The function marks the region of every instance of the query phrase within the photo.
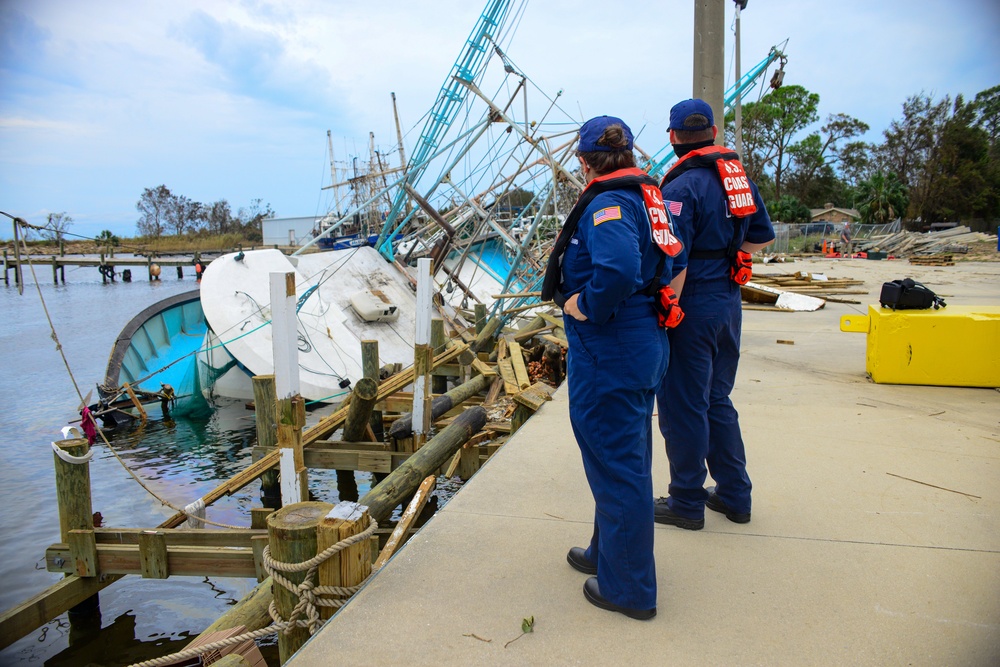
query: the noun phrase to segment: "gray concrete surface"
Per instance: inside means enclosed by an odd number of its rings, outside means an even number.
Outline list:
[[[971,263],[950,267],[915,267],[903,262],[817,260],[755,268],[758,273],[817,272],[866,280],[862,305],[832,304],[815,313],[745,312],[741,366],[733,399],[740,413],[754,488],[753,522],[740,526],[709,510],[702,532],[657,525],[655,537],[659,615],[647,623],[595,608],[582,597],[583,576],[565,562],[566,550],[589,540],[594,506],[569,426],[565,387],[291,660],[291,666],[348,665],[999,665],[1000,649],[1000,392],[988,389],[876,385],[865,378],[865,335],[839,332],[839,315],[865,311],[885,280],[913,276],[956,304],[1000,305],[1000,263]],[[661,441],[656,442],[654,481],[657,492],[665,495],[669,476]],[[528,616],[535,616],[534,632],[515,640]],[[1000,354],[996,346],[982,354]]]

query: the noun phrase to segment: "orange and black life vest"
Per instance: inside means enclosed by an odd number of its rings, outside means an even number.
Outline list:
[[[693,150],[684,155],[667,173],[661,181],[661,188],[681,175],[692,169],[705,168],[717,174],[725,192],[727,206],[733,221],[733,234],[728,247],[703,250],[693,248],[689,250],[689,259],[729,259],[731,267],[731,278],[739,285],[745,285],[750,279],[752,271],[752,262],[748,253],[743,252],[740,248],[743,242],[742,225],[743,219],[757,212],[757,208],[747,175],[737,153],[727,148],[713,145]]]
[[[597,177],[587,184],[573,208],[557,238],[547,264],[542,289],[542,300],[554,300],[560,308],[566,300],[559,290],[561,282],[561,259],[577,228],[584,211],[598,194],[617,189],[638,189],[641,193],[651,230],[651,237],[663,253],[653,283],[656,284],[665,263],[663,258],[677,256],[684,247],[672,230],[670,220],[655,180],[640,168],[626,168]]]

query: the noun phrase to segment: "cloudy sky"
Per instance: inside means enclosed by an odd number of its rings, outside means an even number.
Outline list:
[[[411,152],[423,120],[487,0],[286,0],[170,0],[0,0],[0,209],[41,225],[49,212],[67,212],[74,220],[71,232],[89,236],[107,228],[122,236],[135,234],[136,204],[144,188],[161,185],[202,203],[227,198],[234,210],[260,197],[281,217],[323,214],[329,201],[320,188],[330,182],[326,132],[331,131],[338,160],[366,154],[369,131],[382,151],[394,150],[395,138],[390,93],[395,91],[407,149]],[[873,127],[866,139],[876,142],[908,96],[924,91],[936,97],[974,94],[1000,82],[1000,3],[995,0],[840,0],[836,1],[752,0],[742,15],[743,71],[765,57],[771,46],[787,41],[786,84],[799,84],[820,95],[820,114],[848,113]],[[576,120],[605,113],[623,117],[640,135],[640,145],[656,150],[664,143],[669,106],[692,95],[693,0],[573,0],[513,0],[505,49],[515,65],[548,95],[561,90],[560,107]],[[726,11],[728,85],[733,79],[732,1],[724,0]],[[0,238],[11,238],[10,223],[0,218]]]

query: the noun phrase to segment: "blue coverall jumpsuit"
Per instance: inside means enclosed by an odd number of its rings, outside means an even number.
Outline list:
[[[746,470],[746,456],[736,411],[730,399],[737,371],[742,321],[740,287],[730,279],[729,259],[691,259],[690,253],[728,248],[734,237],[734,221],[729,212],[720,176],[713,169],[701,167],[686,171],[660,189],[668,209],[672,209],[676,233],[684,244],[680,265],[688,268],[679,303],[686,317],[670,334],[670,362],[665,378],[657,392],[658,417],[670,466],[669,507],[681,518],[702,519],[708,494],[705,487],[706,465],[717,485],[716,493],[733,512],[750,513],[751,503],[751,482]],[[741,220],[740,242],[765,243],[774,239],[772,224],[755,184],[750,183],[757,212]],[[673,275],[680,273],[675,262]]]
[[[656,584],[653,554],[653,513],[651,467],[653,402],[655,391],[663,377],[670,352],[665,330],[659,327],[651,296],[636,293],[653,280],[662,253],[653,242],[642,197],[637,189],[618,189],[599,194],[585,210],[563,258],[561,291],[567,298],[579,292],[578,306],[588,320],[579,321],[566,314],[564,321],[569,343],[567,375],[571,425],[582,454],[584,468],[596,503],[594,533],[585,557],[597,564],[599,593],[607,600],[622,607],[645,610],[656,607]],[[672,260],[666,256],[663,276],[670,276]]]

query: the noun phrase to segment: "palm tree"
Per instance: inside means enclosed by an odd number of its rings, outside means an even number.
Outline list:
[[[861,182],[858,186],[858,194],[856,198],[856,206],[864,223],[884,224],[895,220],[904,214],[909,203],[908,192],[906,186],[900,182],[896,174],[891,172],[884,174],[880,172],[875,174],[867,180]]]

